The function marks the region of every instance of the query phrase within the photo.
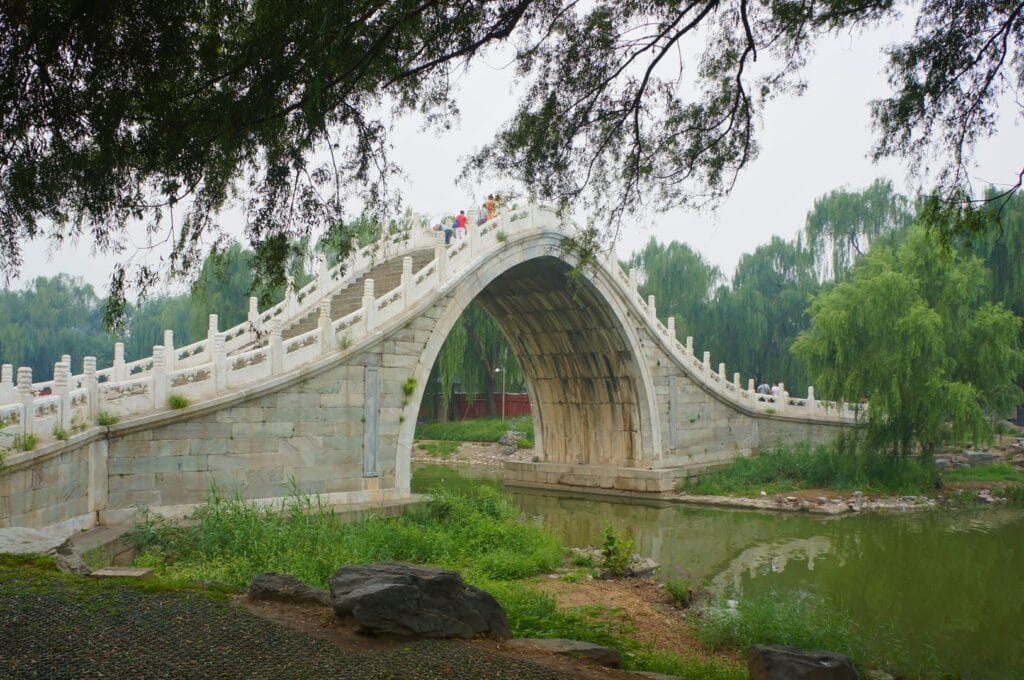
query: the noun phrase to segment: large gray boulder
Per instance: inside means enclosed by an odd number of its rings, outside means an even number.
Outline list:
[[[470,638],[486,634],[501,639],[509,639],[511,634],[504,611],[491,595],[466,584],[456,572],[396,563],[378,563],[343,567],[329,580],[335,613],[338,617],[353,616],[364,630],[375,633],[388,633],[433,638]]]
[[[858,675],[848,657],[844,655],[825,651],[809,651],[790,646],[774,645],[754,645],[747,650],[748,673],[751,680],[858,680]]]
[[[262,573],[255,576],[249,590],[249,597],[256,600],[269,600],[304,604],[311,603],[331,606],[332,602],[330,594],[323,590],[310,586],[293,576],[274,573]]]

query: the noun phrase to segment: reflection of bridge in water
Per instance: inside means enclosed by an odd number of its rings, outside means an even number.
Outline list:
[[[313,282],[262,313],[250,298],[248,321],[223,332],[212,315],[207,339],[175,349],[171,330],[150,357],[126,363],[118,345],[112,367],[97,370],[94,359],[85,358],[83,373],[72,375],[69,356],[56,363],[54,381],[32,384],[30,369],[18,369],[16,385],[8,364],[0,377],[0,412],[7,435],[35,433],[45,441],[36,451],[12,454],[0,478],[0,525],[79,527],[126,520],[142,507],[170,514],[187,512],[213,484],[253,499],[281,498],[290,482],[335,504],[401,502],[410,497],[410,448],[422,390],[445,337],[467,305],[476,298],[502,328],[523,369],[535,422],[538,462],[508,464],[508,482],[644,491],[668,490],[685,472],[748,454],[782,440],[823,441],[854,419],[852,411],[813,398],[759,402],[753,386],[694,352],[692,338],[678,342],[671,317],[665,326],[656,317],[654,295],[643,301],[637,293],[636,272],[624,273],[612,255],[583,270],[580,286],[570,274],[578,261],[559,246],[577,229],[547,208],[533,207],[501,214],[448,246],[431,232],[405,232],[359,250],[338,268],[322,266]],[[166,407],[170,394],[186,397],[192,405],[177,411]],[[121,418],[109,427],[95,425],[102,413]],[[51,433],[61,428],[74,434],[66,441],[54,441]]]

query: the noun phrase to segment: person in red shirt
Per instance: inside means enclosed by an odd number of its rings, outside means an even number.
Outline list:
[[[463,209],[456,218],[456,238],[464,238],[466,234],[467,217],[465,213]]]

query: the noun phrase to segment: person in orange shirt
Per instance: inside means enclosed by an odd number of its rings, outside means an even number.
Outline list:
[[[494,195],[489,195],[485,204],[484,204],[487,214],[487,219],[491,220],[495,218],[497,214],[497,203],[495,199]]]

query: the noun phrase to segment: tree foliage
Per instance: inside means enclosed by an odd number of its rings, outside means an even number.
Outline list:
[[[814,258],[818,276],[824,280],[842,279],[856,259],[866,253],[871,244],[881,237],[901,232],[911,223],[914,217],[910,200],[895,191],[890,180],[877,179],[863,191],[851,192],[844,188],[834,190],[815,200],[814,206],[807,216],[804,229],[804,236]]]
[[[506,392],[519,392],[523,387],[524,379],[521,367],[510,347],[506,338],[494,320],[479,303],[474,301],[465,310],[449,333],[433,366],[425,393],[425,399],[433,402],[436,417],[447,420],[456,383],[467,396],[483,396],[486,400],[489,415],[498,415],[495,395],[503,385]]]
[[[997,416],[1022,397],[1016,381],[1024,369],[1024,353],[1021,349],[1021,319],[996,303],[983,302],[986,290],[983,264],[976,257],[948,252],[926,228],[915,225],[897,251],[877,246],[853,270],[850,278],[817,297],[811,305],[812,326],[797,339],[792,350],[807,363],[810,376],[823,395],[848,401],[868,400],[867,427],[870,444],[901,455],[948,440],[957,441],[985,436],[985,414]]]
[[[0,291],[0,361],[18,366],[32,367],[34,381],[50,380],[53,375],[53,365],[64,354],[71,354],[74,369],[81,373],[81,358],[90,354],[109,364],[112,359],[114,338],[107,333],[102,322],[103,300],[97,296],[92,286],[84,283],[81,279],[61,274],[50,278],[38,277],[20,291]]]
[[[126,288],[152,286],[159,272],[147,266],[130,267],[128,229],[139,222],[145,229],[144,247],[170,242],[169,271],[173,277],[199,269],[206,246],[226,244],[217,216],[232,202],[242,205],[260,279],[272,287],[284,284],[289,243],[345,225],[346,200],[387,208],[396,202],[388,183],[397,171],[387,154],[390,123],[396,116],[418,113],[431,125],[448,126],[457,112],[452,84],[454,71],[479,59],[486,47],[506,42],[526,90],[511,118],[469,167],[472,173],[494,171],[522,182],[533,197],[586,208],[612,228],[626,214],[650,204],[659,209],[718,201],[729,192],[739,171],[757,155],[754,121],[773,97],[801,92],[800,70],[821,35],[861,29],[894,17],[902,8],[892,0],[813,0],[764,3],[691,0],[646,3],[507,0],[449,2],[288,0],[54,2],[5,2],[0,8],[0,266],[8,277],[20,268],[24,242],[43,237],[59,243],[89,239],[96,248],[125,256],[110,278],[112,318],[123,312]],[[1024,90],[1024,17],[1019,0],[928,0],[920,5],[914,36],[889,52],[892,95],[873,106],[880,139],[874,154],[908,156],[922,168],[926,158],[950,159],[938,167],[942,197],[965,186],[965,168],[975,141],[994,132],[999,94]]]

